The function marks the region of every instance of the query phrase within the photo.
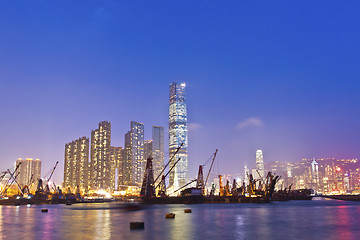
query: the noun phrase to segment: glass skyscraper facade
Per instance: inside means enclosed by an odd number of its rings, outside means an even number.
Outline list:
[[[253,176],[253,177],[257,179],[262,178],[266,177],[265,176],[264,163],[263,158],[263,154],[262,150],[257,150],[256,153],[256,169],[258,173]],[[259,177],[259,173],[260,175],[262,177]]]
[[[144,125],[135,121],[131,121],[131,129],[125,136],[125,167],[124,171],[129,171],[124,174],[124,184],[128,184],[141,186],[144,174],[146,162],[144,158]]]
[[[185,83],[180,83],[174,82],[170,84],[169,111],[169,159],[173,156],[179,146],[183,143],[183,145],[176,157],[173,158],[169,165],[170,169],[174,165],[176,161],[180,158],[180,160],[174,168],[170,173],[169,178],[169,189],[176,190],[187,183],[188,175],[188,156],[187,152],[188,144],[187,119],[186,96],[185,87],[186,87]]]

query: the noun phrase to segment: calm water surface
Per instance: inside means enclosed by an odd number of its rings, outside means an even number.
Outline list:
[[[119,203],[113,203],[59,205],[5,206],[0,206],[0,239],[86,239],[340,239],[360,239],[360,202],[348,202],[336,200],[315,199],[311,201],[274,202],[267,204],[209,204],[187,205],[155,205],[149,206],[143,210],[133,211],[124,211]],[[145,230],[129,230],[130,221],[145,221]],[[175,219],[165,219],[165,212],[172,212],[176,214]],[[185,208],[191,208],[193,213],[184,213]],[[42,213],[41,208],[49,208],[48,213]]]

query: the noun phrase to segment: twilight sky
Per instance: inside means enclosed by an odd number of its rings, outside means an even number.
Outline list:
[[[145,139],[151,139],[151,125],[168,126],[168,106],[169,84],[174,81],[187,83],[189,134],[189,178],[195,175],[199,164],[203,164],[218,147],[219,173],[236,174],[241,173],[246,162],[251,168],[255,163],[255,151],[262,148],[265,161],[297,161],[302,158],[317,157],[360,158],[360,92],[360,3],[356,1],[277,1],[181,1],[34,1],[3,1],[0,5],[0,147],[0,171],[13,167],[16,158],[40,158],[43,162],[41,175],[46,175],[58,159],[60,163],[54,177],[58,184],[62,181],[64,144],[81,136],[90,137],[91,130],[97,128],[99,121],[108,120],[112,122],[112,146],[123,146],[125,133],[129,130],[131,120],[145,123]]]

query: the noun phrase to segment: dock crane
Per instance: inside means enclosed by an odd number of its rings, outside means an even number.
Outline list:
[[[181,144],[176,150],[174,154],[170,159],[166,165],[164,167],[160,173],[156,178],[154,181],[155,184],[157,181],[160,177],[168,166],[172,160],[176,155],[179,151],[183,145],[183,143],[181,143]]]
[[[10,177],[8,181],[5,185],[1,191],[1,194],[0,195],[3,195],[4,192],[5,194],[7,190],[12,184],[16,179],[18,175],[17,173],[16,175],[16,172],[21,164],[21,162],[19,162],[15,168],[15,169],[11,175],[13,176],[15,173],[15,177],[12,180],[10,184],[9,183],[11,179]],[[4,172],[3,173],[2,178],[4,178],[7,172],[8,174],[9,170],[8,168],[8,171]]]
[[[179,147],[176,150],[174,154],[169,160],[168,162],[164,167],[160,173],[156,178],[154,181],[154,185],[160,177],[161,175],[161,181],[156,185],[155,190],[160,186],[158,193],[158,195],[163,196],[167,195],[166,194],[166,188],[165,179],[166,177],[175,166],[178,162],[180,159],[180,158],[177,160],[168,172],[167,174],[163,175],[163,174],[165,170],[169,165],[173,159],[179,151],[184,144],[185,143],[181,143]]]
[[[44,190],[46,194],[47,193],[50,193],[49,182],[51,180],[51,176],[52,177],[55,170],[59,162],[60,161],[57,161],[53,169],[52,170],[52,171],[48,179],[47,178],[47,182]]]
[[[217,148],[215,152],[216,153],[214,153],[211,165],[205,181],[204,186],[206,189],[206,185],[210,174],[215,160],[218,150]]]
[[[13,182],[15,182],[22,196],[23,194],[23,192],[19,184],[16,180],[16,179],[18,175],[17,173],[14,177],[14,173],[12,173],[8,168],[8,174],[9,172],[10,176],[13,180]]]
[[[180,157],[169,170],[164,176],[165,179],[168,175],[176,165],[181,159]],[[158,188],[161,182],[159,182],[155,188],[155,189]]]

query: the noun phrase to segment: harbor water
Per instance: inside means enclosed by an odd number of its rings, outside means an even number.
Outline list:
[[[337,200],[329,200],[321,198],[315,198],[310,201],[298,201],[276,202],[261,204],[244,203],[222,204],[202,204],[150,205],[141,210],[131,211],[124,209],[124,205],[120,203],[102,203],[63,205],[35,205],[13,206],[0,206],[0,239],[19,239],[23,240],[32,239],[79,239],[83,240],[92,239],[226,239],[359,239],[360,233],[360,202],[352,202]],[[144,222],[144,229],[130,230],[130,222]],[[165,213],[175,213],[175,219],[165,219]],[[192,209],[191,213],[184,213],[184,209]],[[42,212],[42,208],[47,208],[49,212]]]

